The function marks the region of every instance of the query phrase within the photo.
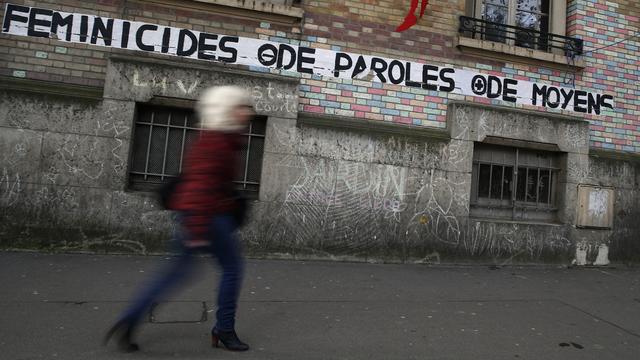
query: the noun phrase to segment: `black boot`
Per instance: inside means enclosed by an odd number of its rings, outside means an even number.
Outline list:
[[[219,341],[227,350],[234,351],[245,351],[249,349],[249,346],[241,341],[234,330],[228,331],[221,331],[215,328],[211,332],[212,338],[212,347],[219,347]]]
[[[114,326],[110,328],[105,336],[103,344],[106,346],[109,340],[113,337],[115,337],[119,351],[128,353],[138,351],[139,347],[137,344],[132,342],[133,331],[134,329],[134,325],[124,320],[122,320],[117,322]]]

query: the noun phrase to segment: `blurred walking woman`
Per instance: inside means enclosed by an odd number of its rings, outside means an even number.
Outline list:
[[[239,243],[235,234],[237,223],[233,215],[238,205],[234,197],[233,180],[236,173],[237,159],[242,143],[242,135],[254,113],[250,95],[242,88],[231,86],[209,88],[201,95],[196,108],[203,129],[199,137],[186,155],[180,180],[169,199],[169,208],[177,211],[180,228],[177,237],[180,242],[181,254],[175,258],[162,275],[154,280],[148,288],[140,293],[107,334],[105,342],[114,336],[121,351],[130,352],[138,350],[138,345],[132,341],[134,331],[153,303],[167,294],[169,290],[185,281],[194,264],[194,254],[204,251],[214,256],[222,268],[222,273],[217,302],[216,323],[212,330],[212,345],[217,347],[221,343],[227,350],[240,351],[248,350],[248,345],[239,340],[235,332],[235,315],[243,274],[243,261]]]

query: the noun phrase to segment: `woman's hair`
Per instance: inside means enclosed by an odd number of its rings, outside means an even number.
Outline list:
[[[229,131],[237,131],[242,129],[246,126],[233,117],[233,110],[239,106],[248,106],[253,107],[253,101],[248,91],[238,86],[219,86],[207,89],[202,93],[196,106],[196,110],[200,121],[201,127],[208,130]]]

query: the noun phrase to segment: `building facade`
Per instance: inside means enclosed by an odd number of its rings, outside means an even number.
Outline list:
[[[252,91],[258,115],[252,122],[237,187],[253,198],[251,221],[239,232],[249,254],[256,256],[415,262],[573,262],[582,265],[639,260],[640,252],[640,119],[638,41],[640,4],[630,0],[468,0],[323,1],[157,0],[39,1],[15,0],[3,3],[3,30],[0,36],[0,214],[0,243],[3,248],[31,248],[60,250],[150,252],[162,251],[174,225],[170,213],[159,209],[152,190],[180,171],[182,154],[198,128],[192,106],[203,88],[234,83]]]

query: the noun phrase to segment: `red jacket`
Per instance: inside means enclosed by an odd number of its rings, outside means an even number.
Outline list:
[[[213,215],[233,212],[236,208],[236,202],[233,197],[233,181],[237,172],[238,155],[242,144],[242,136],[235,133],[227,133],[209,130],[203,130],[193,146],[189,150],[183,161],[182,178],[171,198],[170,202],[171,208],[182,212],[185,216],[183,223],[189,233],[190,241],[199,241],[206,240],[207,230]]]

